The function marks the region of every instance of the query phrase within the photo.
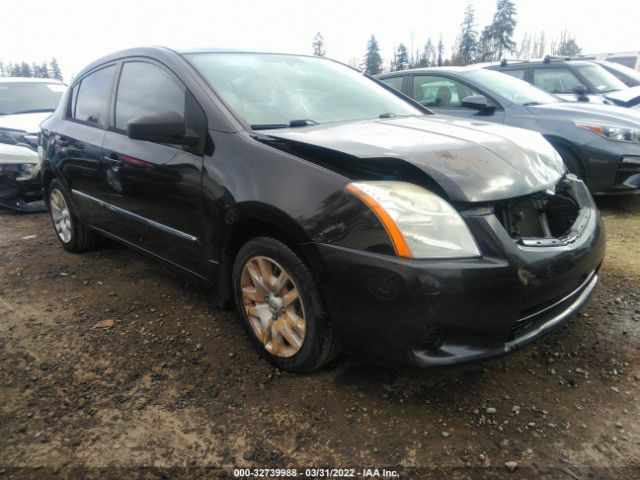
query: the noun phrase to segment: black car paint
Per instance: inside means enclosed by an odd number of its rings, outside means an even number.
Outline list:
[[[416,75],[431,75],[450,79],[461,83],[487,97],[490,104],[496,107],[495,111],[486,114],[470,108],[454,108],[448,109],[432,107],[434,112],[442,114],[503,124],[533,130],[542,134],[550,143],[568,148],[578,159],[582,168],[585,181],[593,194],[640,193],[640,165],[633,159],[640,159],[640,144],[612,141],[601,137],[585,129],[577,128],[574,121],[581,121],[608,124],[616,124],[622,121],[624,125],[640,127],[640,113],[634,109],[597,105],[578,102],[566,102],[562,101],[552,104],[525,106],[515,104],[500,96],[499,92],[490,91],[483,85],[464,75],[464,68],[433,68],[410,70],[379,75],[379,81],[391,77],[403,76],[407,79],[403,84],[403,94],[408,94],[413,91],[413,80]]]
[[[101,129],[70,120],[63,106],[42,125],[41,145],[45,148],[43,188],[55,177],[60,178],[72,194],[73,205],[84,222],[100,232],[173,265],[214,286],[217,297],[224,303],[231,301],[229,273],[235,252],[250,236],[267,234],[282,239],[301,254],[322,287],[342,348],[374,360],[416,366],[436,365],[498,355],[509,350],[509,333],[522,310],[565,296],[599,268],[605,246],[598,213],[582,181],[567,179],[581,199],[581,208],[590,221],[578,241],[557,247],[529,247],[517,244],[504,230],[493,211],[496,201],[546,188],[551,181],[525,184],[515,171],[530,168],[526,153],[504,139],[512,130],[496,136],[488,123],[478,123],[474,129],[464,130],[465,121],[402,118],[257,132],[246,128],[207,87],[181,55],[168,49],[148,48],[115,53],[87,67],[77,79],[109,62],[119,64],[122,59],[151,60],[182,81],[203,113],[202,143],[196,148],[169,146],[131,140],[111,127]],[[396,258],[389,236],[373,212],[343,188],[350,180],[394,178],[410,181],[438,191],[460,209],[484,256],[474,259],[433,261]],[[369,130],[405,146],[403,151],[348,140]],[[511,191],[486,191],[488,176],[482,177],[490,167],[517,183]],[[426,338],[436,333],[443,340],[439,346],[429,345]],[[586,292],[572,308],[583,304],[595,283]],[[113,125],[112,96],[108,124]],[[514,166],[499,155],[513,156]],[[471,172],[480,178],[467,183]],[[494,149],[478,146],[486,140]],[[67,93],[60,105],[69,103]]]

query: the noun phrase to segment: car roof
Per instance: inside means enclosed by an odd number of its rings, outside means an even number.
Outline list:
[[[64,85],[64,83],[56,79],[48,78],[43,78],[21,77],[0,77],[0,83],[54,83]]]
[[[377,78],[384,78],[397,75],[402,75],[408,73],[444,73],[448,72],[453,73],[459,73],[480,70],[482,69],[482,66],[477,65],[473,65],[463,66],[451,66],[433,67],[417,68],[391,72],[387,72],[382,74],[376,75]]]
[[[204,47],[200,48],[188,48],[184,49],[178,48],[171,48],[163,46],[149,46],[147,47],[135,47],[117,51],[96,59],[85,67],[76,75],[76,79],[78,79],[90,71],[106,63],[114,62],[126,57],[147,57],[156,59],[161,61],[164,59],[180,57],[188,54],[203,53],[243,53],[266,54],[275,54],[296,56],[303,57],[314,57],[311,55],[289,53],[267,52],[252,50],[245,50],[229,48]],[[335,62],[342,63],[327,57],[322,57]]]
[[[502,65],[502,62],[497,62],[490,66],[500,68],[508,68],[512,66],[536,65],[546,65],[551,66],[559,64],[568,64],[578,66],[585,66],[590,65],[595,62],[591,60],[559,59],[553,59],[549,61],[545,61],[544,59],[526,60],[513,60],[511,61],[507,59],[506,61],[506,65]]]

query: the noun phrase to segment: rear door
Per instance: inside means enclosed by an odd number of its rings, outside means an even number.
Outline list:
[[[72,193],[75,205],[84,221],[94,225],[101,225],[107,221],[104,210],[94,201],[100,184],[102,148],[108,122],[109,104],[116,73],[116,63],[96,68],[73,85],[67,107],[66,120],[61,123],[54,136],[55,148],[59,151],[57,168]]]
[[[203,154],[195,148],[130,139],[127,135],[127,123],[132,119],[144,114],[174,111],[185,118],[187,128],[196,132],[203,139],[206,135],[206,118],[204,112],[181,81],[164,65],[145,59],[123,61],[114,100],[111,127],[105,136],[102,160],[106,174],[103,178],[104,199],[121,220],[112,233],[195,273],[206,273],[206,266],[202,260],[201,238],[203,233],[201,188],[203,163]]]
[[[433,111],[440,114],[473,118],[479,118],[483,120],[500,123],[504,122],[504,113],[499,104],[484,93],[464,83],[450,77],[430,74],[413,75],[413,83],[411,93],[412,98]],[[479,114],[478,110],[473,109],[462,106],[462,99],[473,95],[482,95],[486,97],[489,104],[497,108],[492,114],[488,115]]]

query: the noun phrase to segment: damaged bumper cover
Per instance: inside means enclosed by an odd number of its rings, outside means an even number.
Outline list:
[[[326,261],[329,272],[324,281],[332,317],[341,342],[352,353],[376,361],[404,366],[426,367],[470,362],[503,355],[534,340],[567,320],[588,300],[598,281],[597,272],[604,257],[605,241],[599,214],[584,184],[573,178],[567,180],[576,201],[575,219],[568,231],[555,242],[532,242],[532,238],[515,238],[493,207],[472,208],[461,212],[479,244],[482,257],[456,260],[425,260],[405,259],[323,244],[317,245]]]
[[[0,143],[0,206],[14,210],[30,212],[46,210],[42,197],[39,174],[39,157],[37,152],[29,146],[23,145],[12,145]]]

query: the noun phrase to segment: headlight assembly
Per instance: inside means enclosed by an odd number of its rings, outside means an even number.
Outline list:
[[[640,129],[638,128],[609,125],[596,124],[581,122],[575,122],[576,126],[590,131],[610,140],[626,142],[640,143]]]
[[[398,256],[410,258],[454,258],[475,257],[481,255],[472,235],[464,221],[453,207],[439,196],[417,185],[398,181],[364,181],[347,184],[347,190],[358,197],[373,210],[389,234]]]

